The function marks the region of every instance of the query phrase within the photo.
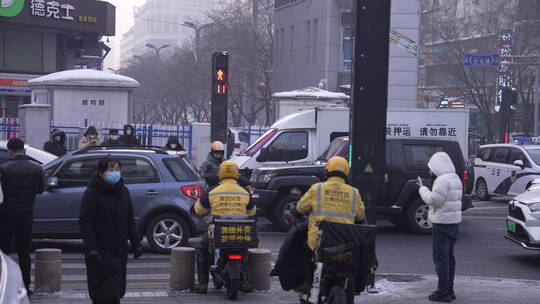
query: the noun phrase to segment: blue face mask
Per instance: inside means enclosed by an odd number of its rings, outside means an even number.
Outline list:
[[[112,171],[114,172],[108,172],[104,174],[104,180],[108,183],[112,184],[116,184],[120,181],[121,177],[121,172],[117,171]]]

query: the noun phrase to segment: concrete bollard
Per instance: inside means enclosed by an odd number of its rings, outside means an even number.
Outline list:
[[[62,251],[59,249],[38,249],[35,253],[35,277],[34,284],[36,293],[52,293],[61,292],[62,261]]]
[[[170,282],[169,286],[170,290],[175,291],[182,291],[194,289],[193,288],[195,276],[195,249],[188,247],[176,247],[171,250],[171,263]]]
[[[270,250],[266,249],[253,248],[248,250],[248,280],[251,287],[256,290],[271,290],[271,281],[270,274],[272,265],[272,254]]]

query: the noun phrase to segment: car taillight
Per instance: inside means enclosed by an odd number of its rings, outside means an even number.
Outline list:
[[[189,186],[185,186],[181,188],[183,194],[191,198],[196,200],[200,198],[201,197],[203,193],[203,189],[202,186],[198,185],[193,185]]]
[[[462,182],[465,186],[467,184],[469,176],[467,171],[464,171],[462,174]]]
[[[243,255],[228,255],[228,259],[231,260],[241,260],[243,257]]]

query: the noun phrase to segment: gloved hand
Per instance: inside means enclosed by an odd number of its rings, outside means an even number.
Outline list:
[[[289,225],[292,226],[296,223],[296,217],[289,211],[284,211],[283,216],[284,221]]]
[[[139,246],[139,247],[134,248],[134,259],[139,259],[142,255],[143,251],[142,253],[142,247]]]
[[[102,261],[103,261],[101,256],[97,250],[92,250],[87,254],[87,258],[91,261],[93,261],[97,263],[102,263]]]

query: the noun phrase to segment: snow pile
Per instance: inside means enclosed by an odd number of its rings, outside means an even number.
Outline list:
[[[276,98],[300,98],[321,99],[349,99],[350,97],[343,93],[332,92],[321,89],[314,87],[309,87],[305,88],[288,92],[278,92],[271,95]]]
[[[103,87],[115,87],[134,88],[139,87],[139,82],[132,78],[124,76],[106,72],[88,69],[80,69],[76,70],[70,70],[53,73],[27,81],[30,86],[52,86],[56,85],[67,86],[80,86]]]

